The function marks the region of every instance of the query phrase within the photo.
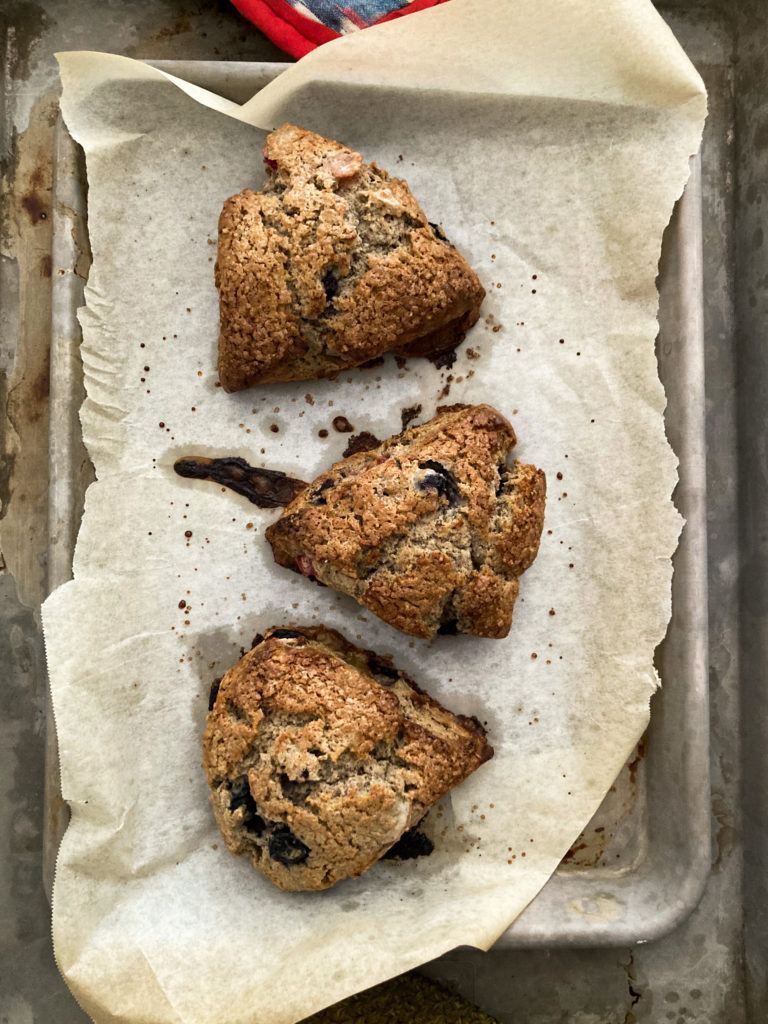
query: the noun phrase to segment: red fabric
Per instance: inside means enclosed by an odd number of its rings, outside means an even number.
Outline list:
[[[301,14],[285,0],[231,0],[237,9],[277,45],[295,57],[300,58],[321,44],[340,37],[338,33],[319,22]],[[435,6],[448,0],[414,0],[407,7],[391,12],[383,17],[378,23],[389,21],[407,14]]]
[[[340,35],[319,22],[307,18],[300,14],[284,0],[232,0],[237,9],[260,29],[277,45],[293,56],[299,58],[323,43],[339,37]]]

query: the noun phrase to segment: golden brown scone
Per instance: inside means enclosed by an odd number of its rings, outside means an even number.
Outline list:
[[[481,637],[504,638],[510,629],[519,576],[531,565],[537,553],[543,523],[546,484],[544,473],[534,466],[506,460],[517,439],[508,421],[490,405],[441,407],[432,421],[394,436],[370,451],[357,453],[334,465],[292,501],[266,534],[277,562],[350,595],[389,624],[410,635],[427,638],[438,633],[470,633]]]
[[[270,630],[221,681],[204,735],[204,763],[217,822],[230,852],[250,856],[256,868],[279,888],[289,891],[327,889],[342,878],[358,876],[386,853],[444,795],[494,754],[477,719],[454,715],[424,693],[387,658],[353,646],[339,633],[321,626]]]
[[[226,200],[219,221],[219,239],[215,278],[220,297],[219,376],[226,391],[238,391],[258,383],[328,377],[390,351],[411,355],[428,355],[454,347],[477,319],[485,292],[473,271],[436,225],[430,225],[404,181],[391,177],[374,164],[363,164],[361,154],[304,129],[286,124],[268,136],[263,149],[268,174],[261,192],[244,191]]]

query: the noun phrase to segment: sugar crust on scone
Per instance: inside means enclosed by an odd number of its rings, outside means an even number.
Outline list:
[[[256,868],[278,887],[290,891],[323,889],[368,870],[436,802],[494,754],[477,719],[451,713],[425,693],[387,658],[354,646],[335,630],[319,626],[272,630],[224,676],[208,719],[203,741],[204,761],[216,820],[230,852],[250,856]]]
[[[219,376],[226,391],[237,391],[259,383],[328,377],[391,351],[407,355],[426,355],[452,348],[476,321],[485,292],[475,273],[438,227],[430,224],[405,183],[372,164],[364,164],[359,153],[307,130],[286,124],[268,136],[263,149],[268,172],[261,192],[245,190],[225,201],[220,218],[215,279],[220,301]]]
[[[469,633],[493,639],[507,636],[519,587],[518,578],[536,558],[543,524],[546,486],[544,473],[532,465],[506,461],[517,440],[509,421],[489,405],[441,407],[432,420],[388,439],[377,448],[348,457],[314,480],[265,532],[277,563],[303,573],[351,596],[389,624],[410,635],[427,638],[439,632]]]

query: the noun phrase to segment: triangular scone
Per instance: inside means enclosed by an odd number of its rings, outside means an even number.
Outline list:
[[[325,889],[346,877],[361,875],[417,824],[432,805],[494,754],[478,719],[453,714],[423,692],[406,674],[394,668],[391,659],[351,645],[341,634],[321,626],[269,630],[221,681],[208,719],[203,742],[204,760],[215,816],[229,851],[250,856],[257,869],[276,885],[288,891]]]
[[[441,407],[433,420],[388,439],[376,448],[347,457],[311,483],[265,532],[277,562],[348,594],[392,626],[408,634],[426,638],[441,633],[467,633],[490,638],[505,638],[510,628],[520,575],[531,565],[537,553],[543,522],[546,486],[544,473],[535,466],[506,461],[517,440],[509,422],[490,405]]]
[[[476,321],[485,292],[474,272],[437,226],[429,223],[403,180],[396,179],[341,144],[292,125],[284,125],[267,137],[263,151],[268,170],[262,192],[244,191],[226,200],[221,214],[215,278],[220,297],[219,376],[226,391],[238,391],[259,383],[328,377],[391,351],[407,355],[427,355],[453,348]]]

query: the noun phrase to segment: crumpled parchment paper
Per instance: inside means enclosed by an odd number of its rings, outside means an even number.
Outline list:
[[[292,67],[242,108],[126,58],[90,53],[60,54],[65,122],[87,154],[89,228],[94,259],[81,315],[87,395],[81,422],[98,481],[89,489],[71,582],[56,590],[43,608],[64,791],[73,813],[58,859],[53,908],[54,949],[69,986],[95,1020],[155,1024],[285,1024],[463,943],[487,949],[534,897],[600,802],[646,725],[656,679],[651,659],[669,618],[671,561],[681,524],[670,500],[677,468],[663,429],[664,396],[655,361],[657,265],[662,235],[699,143],[705,111],[703,84],[650,3],[457,0],[329,44]],[[416,861],[383,864],[324,893],[285,895],[225,850],[214,823],[199,760],[209,687],[267,625],[323,622],[386,654],[450,708],[484,720],[496,755],[429,815],[436,852]],[[488,292],[481,317],[448,369],[417,360],[342,373],[336,381],[273,385],[229,396],[216,383],[217,305],[213,276],[217,218],[224,198],[261,182],[264,132],[287,120],[339,139],[408,181],[420,204],[476,268]],[[262,534],[275,515],[215,486],[178,479],[171,466],[181,454],[235,455],[309,479],[340,457],[348,439],[331,426],[336,414],[382,438],[400,431],[402,410],[421,405],[420,421],[452,401],[490,402],[511,419],[519,437],[516,456],[547,471],[549,495],[541,553],[523,578],[512,630],[506,641],[444,636],[431,643],[406,638],[342,597],[276,567]]]

